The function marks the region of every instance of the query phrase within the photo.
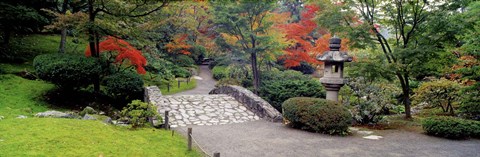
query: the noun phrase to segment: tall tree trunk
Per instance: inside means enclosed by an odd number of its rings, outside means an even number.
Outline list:
[[[405,111],[405,118],[409,119],[412,118],[411,113],[411,106],[410,93],[410,89],[408,76],[408,72],[405,70],[404,72],[403,79],[399,80],[403,82],[402,85],[403,83],[403,95]]]
[[[88,5],[89,21],[90,25],[88,28],[88,37],[90,50],[93,57],[99,58],[99,54],[96,47],[96,39],[95,32],[93,28],[94,23],[95,19],[95,14],[93,4],[94,6],[94,0],[88,0]],[[94,91],[97,93],[101,92],[100,91],[100,78],[97,74],[97,76],[94,76]]]
[[[65,28],[64,27],[61,31],[61,38],[59,47],[59,51],[57,52],[61,53],[65,53],[65,47],[66,41],[67,29]],[[67,9],[69,0],[64,0],[62,6],[61,14],[66,14]]]
[[[410,95],[409,97],[410,92],[408,91],[402,93],[404,93],[404,100],[405,114],[405,118],[410,119],[408,118],[412,118],[411,113],[411,104]],[[409,90],[409,89],[410,88],[406,89]]]
[[[59,47],[59,51],[57,52],[61,53],[65,53],[65,47],[66,41],[67,29],[65,28],[64,27],[61,31],[61,38]]]
[[[259,86],[260,79],[259,78],[257,64],[257,58],[256,53],[251,53],[251,65],[252,67],[253,79],[254,93],[257,94],[258,94]]]

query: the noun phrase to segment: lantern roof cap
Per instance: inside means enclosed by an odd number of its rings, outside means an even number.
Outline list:
[[[327,51],[322,54],[317,56],[317,60],[325,62],[350,62],[354,59],[350,56],[348,56],[347,52],[343,52],[339,51],[341,46],[341,39],[336,36],[333,36],[329,41],[329,45],[330,51]]]

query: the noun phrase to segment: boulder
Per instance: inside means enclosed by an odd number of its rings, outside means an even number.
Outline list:
[[[109,117],[108,117],[104,120],[103,121],[104,123],[109,124],[113,124],[112,119]]]
[[[96,111],[91,107],[88,106],[84,108],[80,113],[80,115],[92,114],[96,114],[98,112]]]
[[[35,117],[44,117],[61,118],[75,118],[75,116],[73,114],[61,112],[59,111],[52,110],[50,111],[40,112],[36,114],[35,113]]]
[[[26,119],[28,117],[24,115],[20,115],[15,118],[20,119]]]
[[[96,118],[91,115],[87,114],[85,114],[82,119],[83,120],[98,120]]]

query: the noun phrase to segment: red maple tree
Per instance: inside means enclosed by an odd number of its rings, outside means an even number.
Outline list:
[[[117,56],[114,56],[114,63],[120,65],[127,61],[128,61],[127,64],[134,66],[138,74],[145,74],[146,72],[144,68],[145,65],[146,67],[147,61],[140,50],[138,50],[125,41],[114,37],[108,36],[105,40],[99,43],[99,52],[101,53],[105,52],[109,52]],[[87,46],[85,53],[86,56],[89,57],[92,55],[89,46]]]
[[[312,64],[321,64],[323,63],[315,59],[317,55],[329,50],[328,43],[331,36],[329,32],[324,28],[319,28],[317,24],[313,20],[316,13],[321,9],[317,6],[313,5],[306,5],[304,10],[301,14],[301,19],[299,22],[287,24],[279,26],[286,34],[285,38],[290,41],[294,43],[285,49],[285,54],[279,58],[284,60],[284,66],[288,68],[291,67],[299,66],[301,62],[306,62]],[[343,39],[342,44],[342,51],[347,49],[347,44],[348,40]]]

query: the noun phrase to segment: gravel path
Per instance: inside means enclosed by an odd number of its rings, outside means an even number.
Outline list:
[[[359,132],[352,136],[342,137],[325,135],[298,130],[287,127],[280,123],[273,123],[262,120],[256,120],[240,123],[227,123],[227,125],[218,125],[204,126],[190,124],[182,125],[174,129],[186,136],[187,126],[193,128],[193,137],[204,150],[210,155],[214,152],[220,152],[223,157],[285,157],[289,156],[296,157],[304,157],[319,156],[326,157],[335,156],[362,157],[366,156],[379,157],[391,156],[402,157],[480,157],[480,140],[476,139],[466,140],[451,140],[433,137],[417,133],[396,130],[374,131],[373,135],[378,135],[383,137],[377,140],[365,139]],[[216,82],[212,77],[211,73],[207,66],[200,66],[200,80],[197,80],[197,86],[195,89],[175,94],[177,96],[201,98],[214,88]],[[170,97],[173,98],[182,98],[180,97]]]
[[[200,65],[199,67],[200,71],[198,76],[197,76],[192,79],[196,79],[197,77],[197,85],[194,89],[186,91],[173,94],[174,96],[181,95],[207,95],[215,86],[216,82],[212,77],[211,71],[208,67],[208,65]]]
[[[220,152],[221,156],[230,157],[284,157],[293,156],[291,157],[333,156],[364,157],[364,156],[383,157],[387,156],[410,157],[480,157],[480,140],[476,139],[466,140],[451,140],[434,137],[416,133],[396,130],[375,131],[375,134],[383,136],[383,138],[376,140],[364,139],[361,135],[357,135],[344,137],[332,136],[307,132],[287,127],[280,123],[273,123],[262,120],[227,125],[205,126],[189,126],[193,128],[193,136],[205,150],[209,154],[213,154],[213,152]],[[175,129],[185,135],[186,126]]]

